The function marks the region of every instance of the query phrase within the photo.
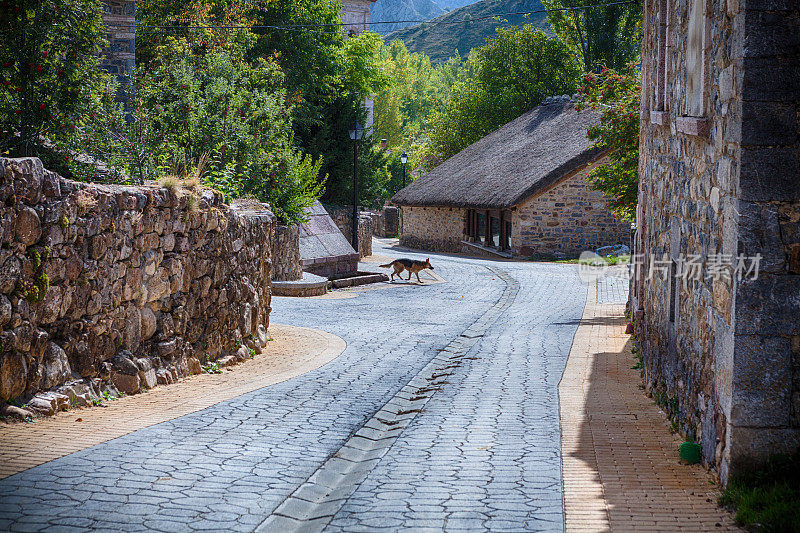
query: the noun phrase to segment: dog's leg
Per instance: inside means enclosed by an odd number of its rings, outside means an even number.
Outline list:
[[[419,274],[418,272],[414,274],[416,275],[418,282],[421,284],[422,283],[420,277],[419,278]]]
[[[410,281],[412,276],[412,272],[413,271],[409,270],[409,274],[407,280]]]

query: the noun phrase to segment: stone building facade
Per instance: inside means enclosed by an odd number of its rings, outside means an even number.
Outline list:
[[[342,8],[340,12],[340,16],[344,25],[344,31],[350,35],[356,35],[370,30],[370,6],[378,0],[344,0],[342,3]]]
[[[242,359],[266,345],[271,301],[272,237],[276,219],[265,206],[254,201],[225,205],[220,192],[171,190],[156,185],[132,187],[97,185],[70,181],[44,169],[39,158],[0,159],[0,401],[19,399],[45,413],[66,405],[86,405],[102,391],[133,393],[201,371],[201,363],[231,358]]]
[[[511,248],[515,254],[523,256],[546,255],[562,255],[575,256],[584,251],[592,251],[603,246],[617,244],[628,244],[630,240],[630,224],[616,219],[607,209],[607,200],[601,192],[590,188],[586,178],[593,167],[605,161],[601,159],[567,177],[552,187],[528,199],[513,210],[512,217]]]
[[[568,257],[577,256],[584,251],[593,251],[602,246],[613,244],[628,244],[630,240],[630,224],[618,220],[607,210],[607,200],[602,193],[591,188],[586,180],[593,164],[569,176],[548,189],[526,200],[508,211],[510,220],[509,245],[508,251],[511,255],[527,257]],[[475,242],[468,233],[468,218],[470,210],[466,208],[409,206],[403,206],[402,211],[403,228],[401,234],[401,243],[406,246],[427,250],[449,252],[476,252],[476,248],[465,243]]]
[[[465,226],[466,209],[457,207],[409,206],[401,206],[401,217],[400,242],[403,246],[419,249],[440,252],[460,252],[463,246],[462,241],[466,238],[464,234]]]
[[[108,48],[101,51],[102,60],[101,67],[108,72],[117,76],[121,86],[121,91],[128,82],[135,66],[135,0],[103,0],[103,19],[108,29],[107,37],[109,44]]]
[[[635,251],[642,255],[642,265],[632,278],[630,305],[644,362],[645,383],[686,434],[701,443],[704,461],[716,469],[722,479],[752,466],[774,453],[793,452],[800,444],[800,123],[800,4],[781,0],[647,0],[644,5],[639,198]],[[752,268],[757,255],[761,257],[757,279],[737,267]]]

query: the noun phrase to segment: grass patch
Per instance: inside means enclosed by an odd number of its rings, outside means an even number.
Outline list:
[[[732,478],[718,503],[735,511],[735,523],[752,531],[767,532],[793,532],[800,531],[800,453],[793,456],[777,455],[773,457],[760,469]]]
[[[543,262],[550,262],[562,264],[592,264],[591,260],[581,260],[580,258],[560,259],[550,259],[538,257],[531,257],[527,260]],[[623,254],[618,256],[610,256],[603,258],[606,265],[630,264],[630,254]]]

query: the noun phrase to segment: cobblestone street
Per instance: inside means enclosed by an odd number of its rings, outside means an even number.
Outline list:
[[[48,441],[50,462],[30,458],[28,469],[0,480],[0,531],[126,531],[398,531],[561,531],[565,528],[604,529],[619,509],[622,529],[629,520],[652,525],[667,502],[682,500],[692,487],[703,487],[705,473],[677,465],[663,415],[638,392],[635,375],[621,383],[615,396],[642,404],[635,409],[652,417],[643,430],[662,442],[655,452],[665,458],[652,472],[627,471],[618,486],[603,479],[597,488],[595,449],[575,456],[574,438],[603,408],[580,399],[587,382],[603,388],[605,374],[580,374],[584,358],[613,346],[624,369],[632,355],[619,349],[620,328],[599,330],[585,312],[619,315],[626,296],[625,279],[615,274],[590,287],[580,282],[575,265],[494,261],[435,254],[435,280],[424,272],[424,284],[401,281],[341,291],[317,298],[274,298],[272,321],[327,332],[327,342],[344,346],[303,374],[283,382],[265,375],[228,393],[217,385],[193,406],[188,397],[192,384],[183,385],[188,401],[158,416],[113,424],[106,437],[82,438],[73,425],[64,433],[95,446],[71,444],[61,453]],[[682,518],[690,530],[699,520],[728,522],[712,504],[697,506],[693,495],[688,503],[695,513]],[[652,484],[662,499],[614,505],[627,498],[625,484]],[[126,407],[124,402],[108,412],[140,417],[160,404],[157,395]],[[388,255],[422,256],[391,248],[392,241],[375,240],[375,254],[363,268],[372,269]],[[60,439],[58,420],[35,428],[36,439]],[[568,357],[574,368],[564,375]],[[8,434],[7,445],[21,440]],[[103,425],[102,409],[95,423]]]
[[[446,283],[419,286],[400,283],[343,300],[274,298],[272,321],[318,328],[341,336],[348,344],[343,354],[325,366],[294,379],[217,404],[213,407],[141,430],[0,480],[0,529],[16,531],[64,527],[127,530],[251,530],[279,519],[311,520],[310,525],[338,530],[396,528],[401,525],[438,528],[562,529],[557,385],[584,305],[586,291],[571,266],[497,262],[438,256],[431,259]],[[405,428],[392,435],[392,445],[375,452],[367,470],[326,483],[337,498],[334,505],[313,504],[293,512],[285,501],[303,485],[312,486],[329,460],[383,407],[397,401],[402,388],[425,371],[436,357],[460,352],[460,360],[433,378],[415,401],[426,403],[405,414]]]

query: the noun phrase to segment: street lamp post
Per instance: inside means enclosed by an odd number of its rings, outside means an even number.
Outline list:
[[[402,165],[402,180],[403,188],[405,188],[406,184],[405,170],[408,159],[407,155],[404,150],[400,156],[400,160]]]
[[[353,201],[352,224],[352,245],[355,251],[359,252],[358,229],[358,199],[357,176],[357,149],[358,143],[363,137],[364,129],[357,121],[349,134],[352,141],[353,139],[354,153],[353,186]]]

